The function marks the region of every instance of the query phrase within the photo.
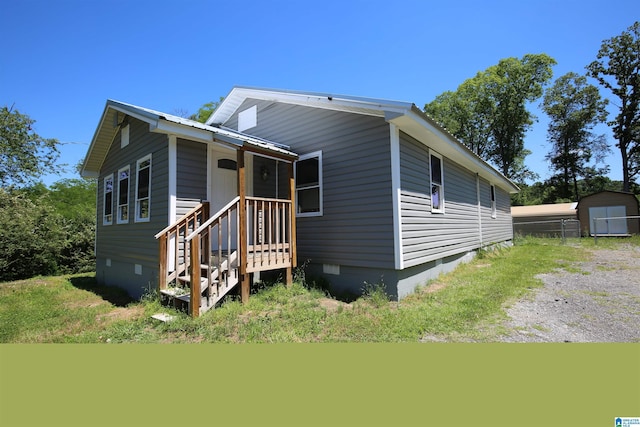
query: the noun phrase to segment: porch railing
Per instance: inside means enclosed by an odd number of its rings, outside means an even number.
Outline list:
[[[246,272],[251,272],[291,267],[293,254],[292,224],[291,217],[292,213],[290,200],[275,199],[252,197],[246,197],[247,227],[247,249]]]
[[[206,202],[195,208],[179,220],[156,235],[160,242],[160,290],[165,289],[173,282],[189,283],[190,291],[189,300],[191,315],[198,316],[203,296],[207,298],[207,309],[243,279],[247,273],[286,268],[290,277],[291,267],[295,267],[295,224],[293,220],[292,202],[288,200],[253,197],[246,197],[244,209],[240,209],[240,197],[236,197],[213,216],[208,216],[209,206]]]

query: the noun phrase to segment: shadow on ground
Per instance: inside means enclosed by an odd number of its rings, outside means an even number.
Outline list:
[[[117,307],[125,307],[136,300],[130,297],[124,289],[113,286],[106,286],[97,284],[95,277],[88,277],[72,277],[69,279],[71,284],[75,287],[93,293]]]

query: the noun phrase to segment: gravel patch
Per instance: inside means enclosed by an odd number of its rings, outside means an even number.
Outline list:
[[[545,285],[541,288],[535,289],[528,297],[515,303],[505,310],[510,319],[503,324],[510,332],[497,340],[503,342],[640,342],[640,248],[631,246],[615,250],[600,249],[592,251],[590,259],[576,263],[564,270],[537,276]]]

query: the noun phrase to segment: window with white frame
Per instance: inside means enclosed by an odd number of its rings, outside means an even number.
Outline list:
[[[118,191],[117,214],[117,224],[129,223],[129,214],[128,210],[129,204],[129,185],[130,167],[128,166],[123,168],[118,171]]]
[[[490,188],[491,206],[491,217],[496,219],[497,215],[497,210],[496,195],[495,186],[491,184]]]
[[[295,165],[296,199],[297,207],[296,211],[298,216],[321,216],[323,207],[322,194],[322,151],[315,152],[300,156]]]
[[[113,185],[114,181],[113,174],[111,174],[104,178],[103,185],[103,225],[111,225],[113,220]]]
[[[442,157],[435,153],[430,153],[430,168],[431,200],[431,212],[438,213],[444,213],[443,174],[443,166]]]
[[[135,218],[135,222],[146,222],[150,220],[150,200],[151,178],[151,155],[148,155],[137,161],[136,185]]]

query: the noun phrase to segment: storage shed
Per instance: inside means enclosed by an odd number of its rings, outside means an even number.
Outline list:
[[[592,236],[597,233],[600,236],[604,235],[611,236],[627,236],[631,234],[638,234],[640,230],[638,215],[639,215],[639,205],[638,200],[633,193],[606,190],[582,197],[579,202],[577,208],[578,217],[581,223],[582,234]]]
[[[567,203],[547,204],[524,206],[512,206],[511,211],[514,229],[514,234],[522,235],[545,236],[551,236],[562,235],[563,227],[572,235],[579,236],[579,227],[577,219],[576,202]]]

